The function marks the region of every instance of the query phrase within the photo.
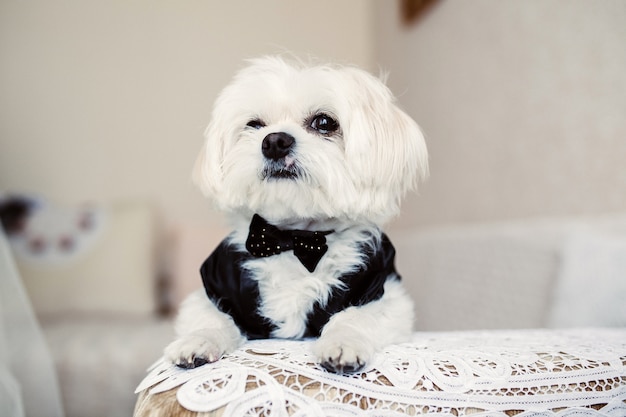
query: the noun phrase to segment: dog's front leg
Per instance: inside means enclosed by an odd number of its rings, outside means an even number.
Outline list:
[[[313,350],[321,365],[327,370],[338,373],[352,373],[361,370],[373,357],[375,353],[390,344],[407,341],[411,336],[413,317],[413,303],[398,280],[390,280],[385,285],[384,294],[380,299],[358,307],[350,307],[333,315],[322,331],[320,338],[315,342]]]
[[[203,290],[198,290],[190,295],[183,303],[175,323],[175,328],[178,338],[166,347],[164,353],[165,359],[183,368],[194,368],[218,360],[226,353],[230,353],[243,343],[245,339],[231,317],[220,311],[208,297]]]

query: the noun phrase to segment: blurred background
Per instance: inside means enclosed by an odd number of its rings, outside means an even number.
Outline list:
[[[8,238],[18,271],[57,367],[67,415],[129,415],[133,390],[145,369],[173,336],[168,318],[187,293],[200,286],[197,267],[229,230],[222,219],[190,181],[191,170],[201,146],[214,99],[247,58],[281,52],[359,66],[376,74],[384,72],[402,108],[422,126],[430,153],[430,179],[405,201],[403,213],[387,227],[398,250],[397,266],[416,301],[417,330],[626,325],[626,13],[626,2],[616,0],[455,1],[451,0],[186,1],[182,2],[151,1],[1,0],[0,5],[0,200],[13,223]],[[93,384],[108,378],[117,384]],[[76,369],[75,357],[82,357],[80,369]]]

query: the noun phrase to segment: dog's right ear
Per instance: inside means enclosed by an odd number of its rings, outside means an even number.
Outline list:
[[[221,191],[223,179],[222,164],[224,148],[223,132],[220,132],[213,120],[205,132],[205,142],[196,160],[192,175],[192,180],[201,190],[209,198],[216,200]]]

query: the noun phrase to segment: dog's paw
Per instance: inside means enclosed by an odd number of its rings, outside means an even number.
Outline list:
[[[362,370],[371,359],[374,353],[374,351],[365,340],[328,336],[323,336],[314,345],[313,350],[321,366],[328,371],[336,373],[354,373]]]
[[[218,334],[213,331],[207,330],[200,330],[184,335],[171,343],[165,348],[164,355],[166,360],[184,369],[192,369],[219,360],[227,352],[228,348],[227,344]]]

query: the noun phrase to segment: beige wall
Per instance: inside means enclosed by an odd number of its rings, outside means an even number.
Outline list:
[[[189,178],[215,96],[245,59],[263,54],[288,51],[372,67],[371,2],[358,0],[323,0],[312,3],[304,0],[224,1],[159,1],[3,0],[0,5],[0,190],[36,193],[61,204],[140,198],[154,202],[168,222],[212,223],[215,218]]]
[[[397,2],[375,2],[376,60],[390,71],[389,85],[400,97],[400,102],[424,129],[431,156],[431,178],[421,190],[421,196],[410,198],[401,218],[394,226],[433,225],[446,223],[475,222],[523,217],[589,214],[626,210],[626,2],[582,0],[563,2],[551,0],[506,1],[494,0],[455,1],[442,0],[417,24],[409,28],[397,26]]]
[[[326,0],[313,3],[300,0],[157,2],[147,0],[92,2],[76,0],[5,0],[0,3],[0,190],[35,192],[60,203],[140,198],[153,201],[168,222],[213,225],[218,219],[188,179],[215,96],[246,57],[286,50],[359,65],[376,70],[380,67],[390,71],[389,83],[405,108],[424,127],[431,155],[431,179],[407,203],[402,216],[393,226],[420,226],[533,216],[608,212],[626,210],[626,2],[613,0],[523,1],[475,0],[471,2],[441,0],[425,18],[410,28],[401,26],[396,1]]]

